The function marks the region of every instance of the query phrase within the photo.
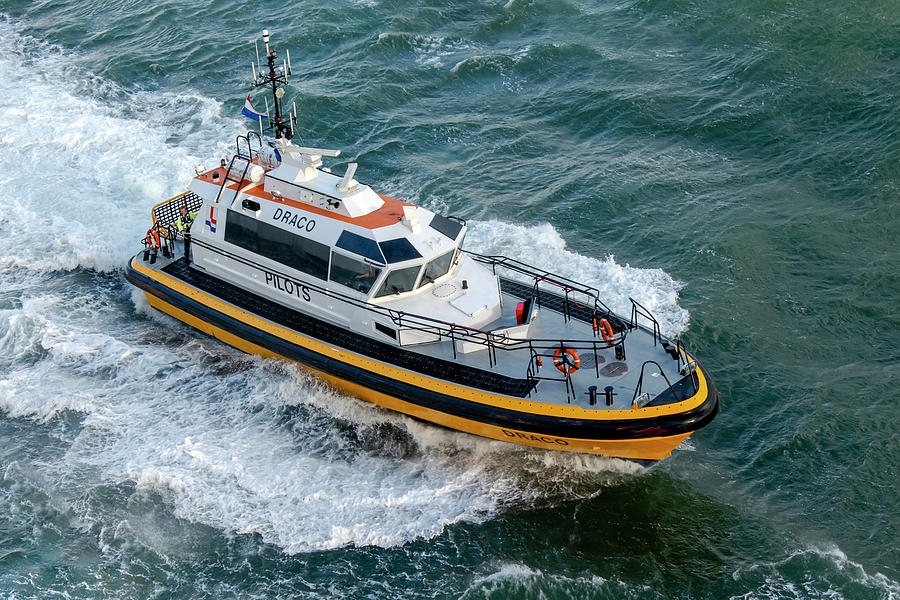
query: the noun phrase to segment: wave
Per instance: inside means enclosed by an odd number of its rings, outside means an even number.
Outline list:
[[[527,597],[577,599],[588,597],[618,598],[625,599],[655,599],[667,597],[645,585],[627,583],[619,579],[610,579],[591,574],[577,575],[565,575],[557,573],[550,573],[518,563],[505,562],[491,566],[491,572],[476,578],[462,594],[459,600],[493,597]]]
[[[0,206],[0,266],[27,268],[40,271],[65,271],[83,267],[109,272],[119,268],[123,258],[132,252],[149,218],[149,207],[185,187],[194,166],[200,162],[191,146],[214,145],[212,136],[231,140],[238,124],[221,119],[219,103],[198,94],[128,91],[78,68],[73,54],[19,32],[15,24],[0,19],[0,92],[6,100],[0,110],[0,129],[5,150],[0,156],[0,193],[5,200]],[[169,142],[174,136],[182,139],[177,146]]]
[[[779,561],[756,564],[735,571],[731,576],[740,587],[751,588],[746,593],[731,596],[730,600],[762,600],[788,598],[881,598],[886,600],[900,598],[900,583],[894,581],[880,573],[871,574],[861,565],[851,560],[835,544],[798,549]]]
[[[116,326],[116,313],[92,315],[85,309],[99,299],[87,288],[80,294],[30,299],[1,317],[0,323],[27,322],[29,326],[9,327],[12,348],[40,347],[40,359],[13,363],[0,378],[0,408],[7,416],[51,424],[59,418],[80,423],[67,451],[42,463],[42,480],[76,499],[99,487],[135,482],[137,492],[157,494],[175,517],[233,534],[254,534],[292,554],[353,545],[391,547],[440,534],[447,526],[461,522],[482,522],[513,506],[544,505],[592,496],[599,489],[641,470],[629,463],[596,457],[557,455],[434,428],[334,392],[295,365],[251,357],[204,338],[162,316]],[[87,521],[107,518],[85,515]]]

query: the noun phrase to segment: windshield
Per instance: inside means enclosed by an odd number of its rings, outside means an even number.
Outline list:
[[[380,274],[381,269],[332,251],[331,270],[328,278],[332,281],[367,294]]]
[[[432,282],[442,276],[449,272],[455,250],[451,251],[432,260],[426,265],[420,286]]]
[[[379,290],[375,295],[376,298],[406,292],[413,290],[416,280],[421,269],[421,264],[416,266],[400,269],[389,272],[383,284]]]

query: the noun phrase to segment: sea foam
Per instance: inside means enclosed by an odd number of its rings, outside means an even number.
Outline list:
[[[122,257],[135,247],[148,223],[150,207],[185,185],[197,162],[189,143],[176,147],[167,142],[174,127],[172,104],[191,104],[191,113],[206,124],[219,119],[219,103],[195,94],[130,92],[79,69],[71,53],[19,33],[11,22],[0,20],[0,95],[5,99],[0,108],[0,141],[5,149],[0,155],[0,226],[0,264],[45,271],[66,270],[83,267],[107,271],[120,268]],[[237,122],[226,122],[224,139],[234,139],[227,127],[236,127]],[[141,114],[142,120],[130,119],[126,114]],[[192,137],[204,138],[204,132]]]

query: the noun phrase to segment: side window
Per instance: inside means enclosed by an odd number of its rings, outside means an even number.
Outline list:
[[[389,272],[383,284],[374,297],[382,297],[410,291],[414,288],[421,266],[417,266],[400,269]]]
[[[258,253],[278,262],[291,266],[293,262],[292,241],[295,236],[288,232],[265,223],[259,223],[258,230],[259,235],[258,244]]]
[[[295,268],[314,276],[323,280],[327,279],[329,255],[330,250],[328,246],[299,236],[295,236],[293,246],[293,261]]]
[[[367,294],[377,279],[381,272],[380,268],[337,253],[332,251],[331,258],[331,267],[329,279],[334,282]]]
[[[323,280],[327,280],[329,254],[330,250],[328,246],[307,238],[291,233],[273,225],[264,223],[230,209],[227,214],[227,221],[225,233],[225,241],[241,247]]]
[[[227,216],[225,234],[225,241],[254,252],[258,252],[257,235],[257,226],[258,222],[254,219],[245,216],[235,211],[228,209]]]
[[[450,269],[455,250],[452,250],[440,256],[427,263],[420,286],[432,282],[447,273]]]

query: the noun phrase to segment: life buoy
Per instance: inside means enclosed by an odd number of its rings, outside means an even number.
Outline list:
[[[149,249],[154,250],[158,250],[160,246],[160,238],[158,230],[154,226],[147,230],[146,241]]]
[[[610,323],[606,318],[603,318],[598,321],[600,322],[595,321],[595,331],[599,328],[600,333],[605,341],[611,343],[614,338],[614,332]]]
[[[569,349],[558,348],[555,352],[553,358],[554,366],[562,373],[570,375],[576,371],[577,371],[580,366],[580,357],[574,349],[568,348]]]

